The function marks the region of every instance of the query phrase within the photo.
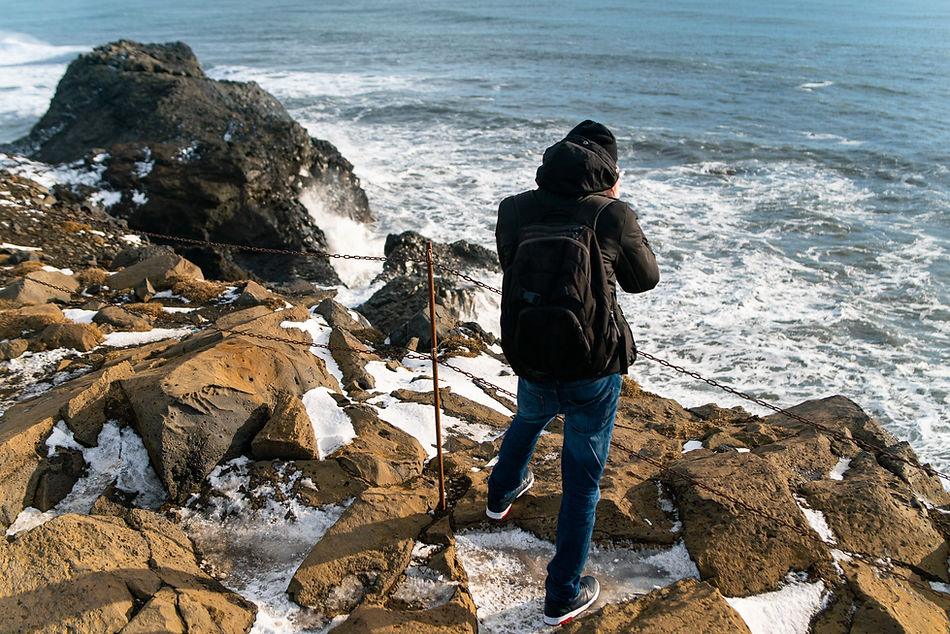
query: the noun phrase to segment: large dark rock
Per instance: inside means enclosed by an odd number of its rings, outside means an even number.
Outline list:
[[[376,279],[389,281],[401,275],[424,275],[426,271],[426,259],[428,239],[414,231],[407,231],[400,234],[389,234],[384,245],[384,254],[389,259],[384,263],[382,272]],[[441,270],[448,268],[459,270],[470,270],[474,268],[480,268],[492,271],[500,271],[496,254],[490,250],[462,239],[449,244],[432,243],[433,261]]]
[[[256,84],[207,79],[191,49],[183,43],[149,44],[121,41],[97,48],[73,61],[60,83],[49,109],[27,137],[0,148],[54,164],[89,158],[96,148],[106,148],[104,180],[123,196],[110,210],[134,228],[201,239],[317,253],[326,250],[326,239],[300,199],[305,195],[333,212],[364,221],[372,219],[367,200],[349,163],[328,142],[311,139],[302,126],[294,122],[280,103]],[[213,278],[242,279],[252,274],[276,282],[299,276],[326,284],[340,281],[327,259],[319,257],[291,257],[224,249],[179,249]]]

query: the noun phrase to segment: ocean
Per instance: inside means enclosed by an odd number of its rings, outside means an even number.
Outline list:
[[[122,38],[148,42],[184,41],[193,48],[211,78],[258,82],[316,137],[329,139],[354,165],[379,220],[358,238],[315,209],[338,252],[381,254],[386,233],[414,229],[438,241],[465,239],[492,248],[495,213],[499,199],[530,187],[543,150],[583,118],[603,122],[617,134],[622,171],[621,195],[635,209],[657,255],[662,277],[657,290],[622,300],[640,349],[784,407],[833,394],[848,396],[940,470],[950,472],[950,363],[950,4],[939,0],[817,2],[580,1],[427,3],[396,0],[227,2],[64,0],[0,1],[0,143],[23,136],[45,111],[68,61],[92,47]],[[707,402],[767,412],[700,382],[643,359],[630,372],[645,388],[694,407]],[[355,287],[373,272],[356,268],[342,274]]]

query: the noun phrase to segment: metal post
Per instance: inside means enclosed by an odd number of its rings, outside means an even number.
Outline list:
[[[439,487],[440,505],[442,512],[447,509],[445,482],[442,448],[439,384],[438,375],[437,340],[435,297],[433,265],[432,246],[430,241],[427,245],[426,259],[428,272],[430,318],[431,326],[431,355],[432,365],[435,424],[437,453],[439,473]]]

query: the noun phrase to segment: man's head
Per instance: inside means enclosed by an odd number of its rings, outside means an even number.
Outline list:
[[[536,176],[536,182],[542,189],[570,196],[580,196],[613,190],[619,178],[619,169],[617,165],[617,149],[616,138],[604,125],[590,120],[585,120],[573,128],[566,137],[546,150]]]

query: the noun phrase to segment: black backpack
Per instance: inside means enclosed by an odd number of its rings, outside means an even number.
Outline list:
[[[504,273],[501,309],[501,344],[508,361],[519,376],[537,381],[572,380],[596,377],[606,370],[616,353],[620,335],[613,308],[612,293],[594,229],[600,212],[614,200],[603,195],[585,197],[570,209],[553,209],[519,227],[513,258]]]

